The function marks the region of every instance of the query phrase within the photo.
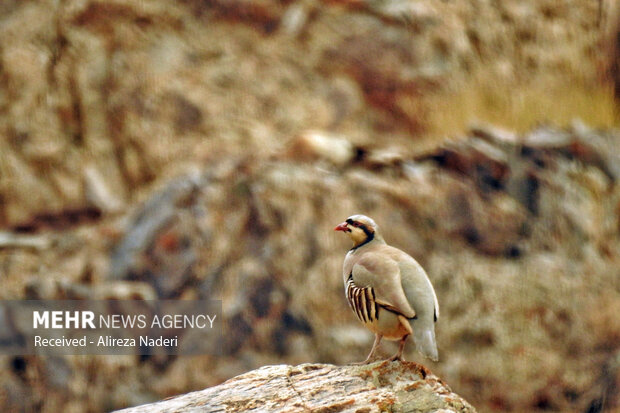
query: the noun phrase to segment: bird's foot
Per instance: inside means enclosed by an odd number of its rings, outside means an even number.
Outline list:
[[[349,364],[354,365],[359,365],[357,366],[367,365],[373,362],[374,360],[374,358],[367,358],[367,359],[361,362],[353,362]]]
[[[398,353],[387,359],[389,361],[397,361],[404,362],[405,360],[402,356],[402,355]]]

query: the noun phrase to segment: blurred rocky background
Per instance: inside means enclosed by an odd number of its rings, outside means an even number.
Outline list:
[[[222,298],[226,349],[222,356],[180,357],[0,357],[0,403],[3,411],[48,412],[104,412],[202,388],[266,364],[321,362],[342,364],[363,359],[373,340],[346,306],[340,270],[349,242],[332,228],[352,213],[369,214],[381,225],[388,242],[409,252],[426,268],[436,288],[442,311],[437,330],[441,362],[422,361],[410,348],[408,358],[423,363],[481,411],[619,412],[620,408],[620,137],[617,127],[620,92],[620,17],[616,1],[538,0],[279,0],[3,0],[0,4],[0,293],[1,299],[166,298]]]

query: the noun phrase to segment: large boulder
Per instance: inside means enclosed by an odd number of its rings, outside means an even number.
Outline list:
[[[468,402],[454,392],[440,379],[423,366],[409,362],[381,362],[363,366],[338,366],[322,364],[282,365],[268,366],[243,374],[211,388],[169,398],[159,402],[126,409],[116,413],[162,413],[174,411],[179,413],[218,412],[240,413],[253,411],[284,412],[364,412],[371,413],[389,411],[397,413],[424,413],[437,412],[472,413],[476,411]]]

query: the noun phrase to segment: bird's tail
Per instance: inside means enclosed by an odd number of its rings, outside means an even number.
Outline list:
[[[416,348],[420,354],[434,361],[438,361],[438,353],[435,336],[434,326],[431,321],[431,326],[420,325],[419,323],[415,323],[413,330],[414,330],[414,337]]]

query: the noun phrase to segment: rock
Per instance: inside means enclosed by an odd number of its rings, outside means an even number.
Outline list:
[[[48,356],[43,364],[44,370],[43,374],[46,380],[52,388],[65,389],[69,386],[73,373],[72,368],[68,361],[65,358],[57,356]]]
[[[94,285],[85,285],[74,283],[61,283],[59,289],[62,295],[68,299],[74,300],[78,299],[97,300],[156,300],[158,297],[156,292],[152,286],[146,282],[128,281],[111,281]]]
[[[573,139],[569,132],[549,127],[540,127],[525,135],[522,141],[525,146],[541,149],[556,149],[568,147],[571,143]]]
[[[25,283],[22,293],[25,299],[32,300],[45,300],[58,299],[59,286],[57,282],[47,277],[30,277]]]
[[[385,361],[363,366],[337,366],[325,364],[303,364],[296,366],[284,365],[266,366],[233,378],[220,385],[200,391],[174,397],[159,402],[117,411],[122,413],[193,412],[241,412],[258,411],[281,412],[366,412],[370,413],[387,411],[396,412],[476,412],[469,403],[455,393],[440,379],[423,366],[410,362],[389,362]]]
[[[379,169],[387,167],[398,167],[404,162],[405,156],[399,148],[391,148],[383,148],[367,151],[369,152],[363,154],[362,161],[365,167],[372,169]]]
[[[179,288],[187,281],[191,268],[195,261],[195,252],[187,237],[193,231],[195,220],[186,216],[199,212],[199,209],[191,208],[194,203],[193,199],[199,190],[201,176],[184,176],[174,180],[148,201],[137,211],[124,236],[115,247],[111,256],[109,279],[120,279],[142,280],[152,283],[160,296],[169,297],[179,293]]]
[[[450,170],[463,174],[474,180],[479,188],[483,191],[495,190],[503,188],[509,173],[508,157],[505,151],[491,144],[484,140],[476,138],[471,138],[466,141],[445,145],[437,150],[439,151],[429,156],[444,168]]]
[[[335,165],[343,166],[350,162],[356,154],[353,146],[346,138],[320,131],[306,131],[302,133],[291,142],[285,156],[294,159],[298,159],[307,161],[318,160],[325,160]]]
[[[289,35],[296,36],[301,33],[308,22],[310,12],[312,11],[309,6],[303,3],[294,3],[288,7],[282,16],[280,24],[280,30]]]
[[[500,128],[494,125],[475,125],[470,128],[470,135],[483,139],[493,144],[512,146],[519,144],[519,136],[514,132]]]
[[[216,0],[205,3],[199,0],[186,0],[186,2],[192,6],[196,14],[209,16],[211,18],[217,18],[234,22],[242,22],[266,33],[270,33],[277,28],[282,15],[285,11],[283,6],[278,3],[265,2],[260,0]]]
[[[0,388],[3,394],[3,408],[7,411],[18,411],[24,408],[24,401],[28,399],[31,394],[31,390],[27,387],[30,387],[16,374],[11,374],[2,379]],[[12,358],[12,370],[19,374],[23,374],[22,368],[24,359],[20,357]]]
[[[10,232],[0,231],[0,249],[5,248],[24,248],[38,250],[44,250],[50,248],[54,241],[49,236],[37,235],[16,234]]]
[[[120,211],[124,205],[122,200],[116,193],[112,191],[112,185],[109,184],[103,174],[93,165],[90,165],[84,168],[84,182],[85,190],[84,190],[86,198],[89,203],[103,212],[112,213]]]
[[[374,20],[369,18],[361,19],[356,24],[364,27],[334,43],[332,47],[323,53],[322,68],[334,76],[344,73],[354,79],[363,92],[367,103],[380,111],[387,118],[386,127],[402,126],[414,132],[420,132],[426,127],[425,110],[422,95],[438,89],[447,74],[449,65],[433,55],[436,51],[427,50],[419,44],[416,37],[408,36],[407,30],[401,27],[383,27]],[[426,62],[424,65],[418,62]]]

